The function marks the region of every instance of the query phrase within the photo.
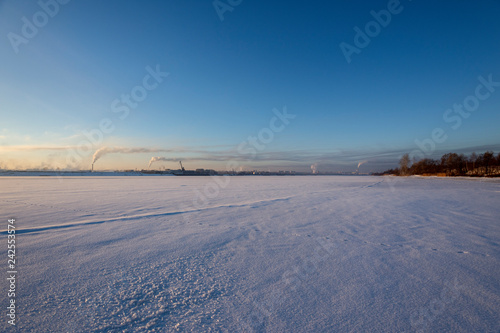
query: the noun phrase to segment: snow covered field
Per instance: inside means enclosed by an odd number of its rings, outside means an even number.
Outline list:
[[[0,331],[12,330],[7,323],[7,219],[15,217],[18,273],[16,300],[18,332],[212,332],[500,332],[500,182],[496,180],[418,178],[318,176],[314,177],[238,177],[213,179],[208,177],[0,177],[0,217],[5,261],[0,295],[0,304],[4,310]]]

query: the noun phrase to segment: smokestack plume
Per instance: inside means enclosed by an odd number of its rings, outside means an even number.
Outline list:
[[[364,160],[366,161],[359,162],[357,168],[358,170],[360,166],[368,162],[369,161]]]
[[[167,152],[171,152],[174,150],[170,149],[162,149],[140,148],[135,148],[113,147],[101,147],[94,153],[93,158],[92,164],[93,164],[97,161],[104,156],[108,154],[115,153],[129,154],[138,153],[144,153]]]
[[[176,158],[175,158],[157,157],[159,156],[155,157],[152,157],[150,161],[149,162],[148,168],[150,168],[153,163],[156,162],[164,161],[167,162],[175,162],[179,160]]]
[[[317,174],[318,172],[317,168],[317,164],[313,164],[312,166],[311,164],[311,169],[313,174]]]

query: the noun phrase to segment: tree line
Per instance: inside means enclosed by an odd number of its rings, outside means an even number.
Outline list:
[[[442,176],[459,176],[482,177],[486,176],[491,177],[500,177],[500,153],[496,154],[490,150],[482,154],[473,153],[469,155],[450,153],[444,155],[438,160],[427,158],[411,163],[409,154],[403,155],[399,162],[399,168],[387,170],[381,175],[396,175],[401,176],[418,175],[429,176],[433,175]]]

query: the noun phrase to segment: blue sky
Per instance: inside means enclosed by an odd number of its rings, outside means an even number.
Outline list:
[[[72,169],[89,168],[95,151],[109,149],[95,164],[96,169],[145,169],[153,156],[184,160],[187,168],[225,169],[230,161],[236,166],[246,169],[306,171],[315,163],[320,171],[354,171],[359,162],[366,161],[359,171],[378,171],[395,166],[402,153],[419,150],[426,156],[436,156],[449,151],[500,151],[500,87],[479,91],[490,94],[454,129],[455,122],[443,120],[446,110],[474,95],[482,77],[500,83],[500,1],[488,0],[477,2],[385,1],[291,2],[219,1],[231,9],[219,14],[212,1],[70,1],[64,4],[50,0],[41,0],[51,14],[36,2],[7,0],[0,3],[0,168],[51,168]],[[366,33],[366,25],[375,20],[370,11],[378,12],[394,8],[389,24],[372,31],[369,44],[352,55],[349,64],[340,46],[343,42],[355,46],[355,27]],[[134,91],[141,99],[123,120],[115,109],[125,105],[120,98]],[[270,120],[285,109],[294,117],[269,139]],[[446,140],[420,149],[414,141],[431,140],[435,128],[443,129]],[[155,88],[145,91],[142,80],[149,74],[147,68],[169,74],[158,82],[151,78],[146,81]],[[252,147],[248,137],[260,137],[264,139],[254,154],[243,154],[238,146]],[[114,128],[104,133],[98,126],[103,119]],[[158,167],[177,168],[176,162],[155,163]],[[25,27],[27,21],[37,29],[36,34]],[[84,132],[96,134],[90,140]]]

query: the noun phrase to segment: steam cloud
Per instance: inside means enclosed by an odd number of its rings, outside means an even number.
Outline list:
[[[317,168],[317,164],[313,164],[312,166],[311,164],[311,169],[313,174],[317,174],[318,172]]]
[[[156,162],[164,161],[167,162],[172,162],[177,161],[179,160],[175,158],[157,157],[152,157],[149,163],[148,168],[150,168],[153,163]]]
[[[171,152],[174,150],[168,149],[162,149],[140,148],[134,148],[114,147],[103,147],[99,149],[94,153],[93,158],[92,165],[102,157],[108,154],[115,153],[129,154],[138,153],[143,153],[166,152]]]
[[[369,161],[364,160],[366,161],[359,162],[357,168],[358,170],[360,166],[368,162]]]

